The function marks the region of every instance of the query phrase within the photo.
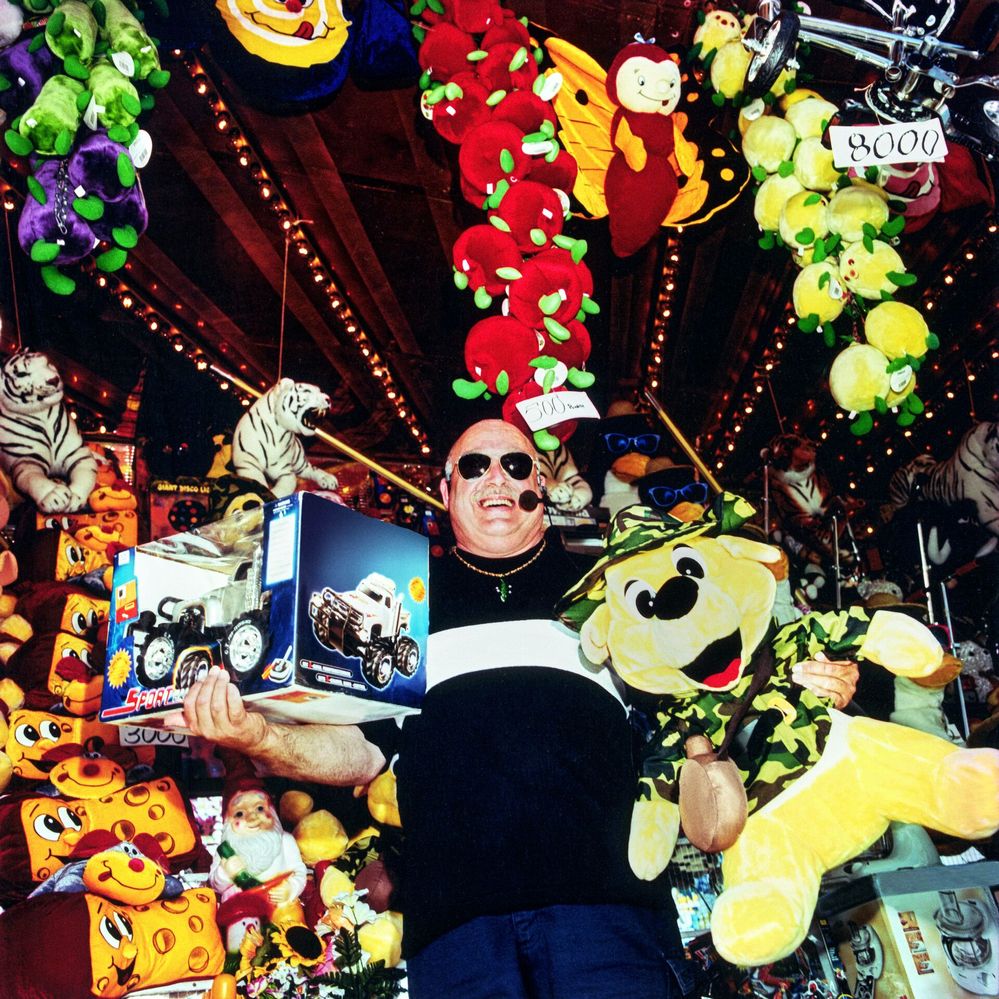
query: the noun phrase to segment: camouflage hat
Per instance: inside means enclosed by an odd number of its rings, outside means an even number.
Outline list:
[[[590,571],[561,598],[556,609],[561,621],[577,631],[607,595],[605,574],[608,567],[641,552],[655,550],[683,539],[706,535],[713,536],[734,531],[754,515],[755,509],[747,500],[735,494],[721,493],[696,519],[685,521],[647,506],[635,505],[623,508],[612,520],[605,543],[604,551]]]

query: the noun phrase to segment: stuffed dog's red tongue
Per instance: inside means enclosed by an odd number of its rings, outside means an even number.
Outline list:
[[[716,673],[710,675],[702,681],[703,686],[714,689],[725,687],[736,679],[741,665],[741,659],[735,657],[725,669]]]

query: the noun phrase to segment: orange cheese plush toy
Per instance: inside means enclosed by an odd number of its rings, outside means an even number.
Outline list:
[[[222,971],[224,953],[215,920],[216,898],[209,888],[191,889],[175,898],[128,906],[90,893],[52,893],[28,900],[0,914],[0,953],[17,955],[17,960],[5,962],[4,993],[23,999],[67,999],[87,996],[115,999],[138,990],[196,980],[210,980]]]

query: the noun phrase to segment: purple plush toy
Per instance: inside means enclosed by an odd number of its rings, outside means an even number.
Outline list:
[[[74,192],[68,176],[68,165],[65,159],[47,159],[35,169],[34,178],[40,186],[44,202],[34,193],[28,193],[18,226],[18,237],[23,250],[38,262],[48,264],[66,264],[80,260],[92,251],[97,241],[89,223],[73,209]]]
[[[91,133],[78,142],[69,159],[69,179],[74,190],[79,194],[81,190],[96,197],[106,204],[125,200],[135,188],[137,181],[135,170],[126,147],[110,139],[105,130],[99,130]]]
[[[42,46],[33,53],[29,51],[30,37],[24,39],[0,51],[0,72],[10,85],[0,92],[0,108],[12,119],[22,112],[34,102],[41,90],[43,84],[55,71],[56,58],[47,46]]]
[[[98,239],[112,243],[126,250],[135,245],[135,240],[146,230],[148,223],[148,212],[143,193],[137,177],[135,184],[127,190],[124,197],[117,201],[106,203],[104,212],[101,218],[91,223],[92,232]]]

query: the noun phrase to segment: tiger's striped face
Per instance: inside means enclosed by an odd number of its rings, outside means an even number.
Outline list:
[[[63,398],[63,384],[60,374],[46,355],[28,350],[20,350],[7,359],[0,370],[0,410],[25,414],[37,413],[61,403]]]
[[[987,466],[999,472],[999,422],[992,422],[988,427],[985,433],[983,458]]]
[[[330,405],[329,397],[316,386],[308,383],[294,382],[289,379],[284,379],[275,388],[274,413],[279,426],[293,434],[314,435],[318,423],[328,412]]]

